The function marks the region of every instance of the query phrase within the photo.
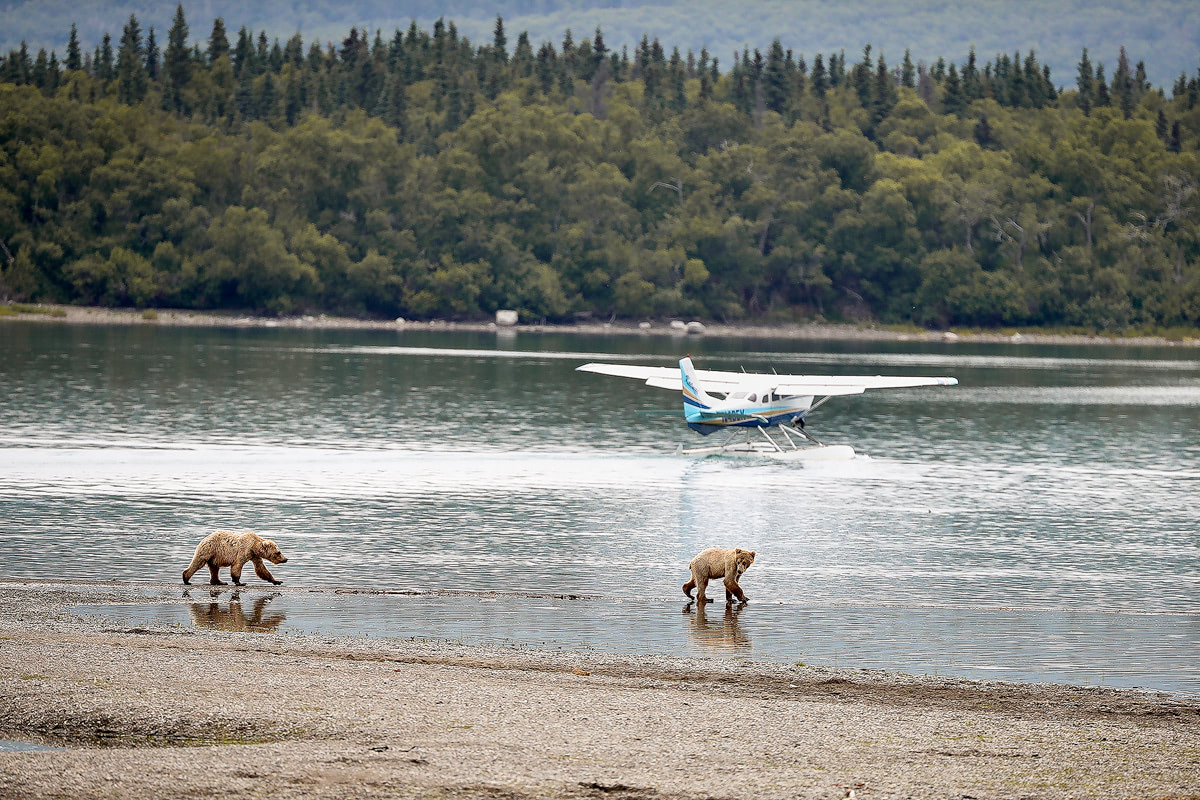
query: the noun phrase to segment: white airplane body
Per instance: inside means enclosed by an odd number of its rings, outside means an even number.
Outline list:
[[[862,394],[868,389],[958,385],[957,379],[949,377],[877,376],[819,376],[740,373],[696,369],[689,357],[684,357],[677,368],[598,363],[583,364],[576,370],[642,380],[649,386],[682,392],[685,420],[690,428],[704,435],[727,429],[757,429],[765,440],[692,449],[692,453],[735,452],[768,455],[813,454],[813,448],[797,448],[789,430],[825,451],[818,454],[828,457],[834,449],[841,455],[853,456],[853,450],[846,446],[831,449],[803,430],[807,414],[830,397]],[[777,426],[791,448],[785,448],[765,431]]]

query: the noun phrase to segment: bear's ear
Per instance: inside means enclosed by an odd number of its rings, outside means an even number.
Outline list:
[[[740,548],[735,548],[735,555],[747,552]]]
[[[749,551],[749,555],[752,561],[754,560],[756,553],[756,551]]]

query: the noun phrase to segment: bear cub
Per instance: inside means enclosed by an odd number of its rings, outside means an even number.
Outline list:
[[[210,585],[226,585],[219,577],[219,568],[229,567],[231,579],[235,585],[244,585],[241,581],[241,570],[247,562],[253,562],[256,575],[263,580],[276,585],[282,584],[281,580],[276,580],[263,563],[264,558],[274,564],[286,564],[287,560],[273,541],[263,539],[252,532],[237,533],[232,531],[218,530],[204,538],[197,547],[190,565],[183,572],[183,583],[188,585],[194,573],[205,564],[210,568]]]
[[[711,602],[705,593],[709,580],[722,579],[726,592],[726,603],[732,602],[734,596],[744,604],[748,599],[737,581],[755,560],[755,552],[741,549],[708,548],[696,556],[689,564],[692,578],[683,585],[683,592],[691,599],[691,589],[698,587],[696,600],[701,603]]]

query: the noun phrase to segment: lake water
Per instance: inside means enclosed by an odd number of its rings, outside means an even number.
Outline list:
[[[273,630],[322,630],[632,652],[701,654],[945,674],[1200,691],[1200,350],[1183,348],[851,342],[398,331],[223,330],[4,322],[0,335],[0,577],[175,582],[199,539],[215,528],[252,529],[278,542],[290,562],[270,569],[289,586],[322,590],[269,599]],[[827,442],[852,444],[860,455],[851,461],[794,463],[676,455],[677,447],[703,441],[682,424],[679,396],[632,381],[573,371],[578,364],[601,359],[670,366],[687,351],[701,368],[781,372],[952,375],[958,387],[883,391],[832,400],[811,416],[808,429]],[[691,556],[712,545],[754,548],[759,556],[742,583],[753,602],[730,613],[718,602],[698,616],[680,592]],[[238,599],[200,587],[120,614],[203,625],[206,609],[242,624],[268,596],[256,588]],[[334,595],[335,588],[450,593],[432,596]]]

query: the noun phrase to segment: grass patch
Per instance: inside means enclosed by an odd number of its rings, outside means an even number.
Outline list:
[[[49,308],[35,305],[15,303],[0,306],[0,316],[11,316],[23,314],[37,314],[54,317],[64,317],[68,315],[65,309],[55,307]]]
[[[141,313],[141,318],[146,321],[157,321],[158,317],[157,311],[153,309],[146,309]]]

